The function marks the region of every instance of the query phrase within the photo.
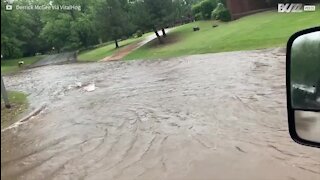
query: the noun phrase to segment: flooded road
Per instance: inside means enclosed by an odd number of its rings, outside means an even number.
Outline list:
[[[4,77],[9,89],[21,90],[28,93],[31,106],[35,108],[43,103],[47,103],[47,108],[38,116],[17,127],[1,132],[1,179],[115,179],[191,179],[241,179],[245,180],[256,179],[320,180],[320,149],[301,146],[295,143],[290,139],[287,128],[285,90],[285,58],[283,50],[279,49],[268,50],[197,55],[158,61],[142,61],[78,64],[44,67],[25,71],[19,75]],[[79,82],[84,85],[94,83],[97,90],[88,93],[78,86]]]

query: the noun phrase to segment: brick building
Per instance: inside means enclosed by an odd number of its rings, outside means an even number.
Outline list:
[[[320,2],[320,0],[226,0],[226,2],[228,9],[229,9],[233,19],[236,19],[241,17],[244,16],[255,13],[270,9],[277,9],[277,4],[280,3],[289,2],[293,3],[312,4],[316,4]]]
[[[276,8],[276,4],[274,3],[269,3],[265,0],[226,0],[227,6],[231,14],[233,19],[236,19],[246,15],[251,14],[262,11],[268,9],[272,8]]]

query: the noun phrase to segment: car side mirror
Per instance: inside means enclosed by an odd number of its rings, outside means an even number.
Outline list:
[[[287,103],[289,127],[289,131],[292,138],[295,142],[306,145],[320,148],[320,27],[316,27],[314,28],[308,29],[295,33],[289,40],[287,46],[287,56],[286,73],[287,97]]]

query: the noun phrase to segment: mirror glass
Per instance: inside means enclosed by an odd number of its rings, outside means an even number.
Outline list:
[[[306,140],[315,142],[320,143],[320,114],[319,112],[303,111],[295,111],[295,117],[296,127],[296,131],[299,137]]]
[[[316,142],[320,142],[320,112],[315,112],[320,110],[320,32],[312,32],[314,33],[305,34],[295,39],[292,45],[291,54],[291,98],[292,106],[295,111],[295,119],[296,131],[299,137],[306,140]]]

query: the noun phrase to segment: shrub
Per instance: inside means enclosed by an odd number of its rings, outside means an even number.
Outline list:
[[[128,39],[128,37],[124,35],[123,36],[122,35],[120,39],[122,40],[120,41]]]
[[[212,10],[216,8],[217,4],[217,0],[204,0],[199,3],[192,6],[192,12],[195,17],[196,20],[206,19],[210,19],[211,18],[211,14]],[[199,15],[200,13],[201,15],[201,16]]]
[[[196,14],[195,15],[195,19],[196,21],[204,19],[203,18],[202,13],[198,13]]]
[[[143,32],[140,30],[139,29],[136,33],[137,37],[142,37],[143,36]]]
[[[222,11],[219,16],[220,16],[220,20],[226,22],[227,22],[231,20],[231,15],[229,11],[229,10],[226,9]]]
[[[219,3],[216,8],[212,11],[211,16],[211,18],[215,20],[220,19],[220,14],[224,9],[225,11],[225,8],[223,4],[221,3]]]
[[[212,11],[211,16],[212,19],[217,20],[226,21],[224,22],[229,21],[231,20],[231,15],[229,11],[225,7],[222,3],[219,3],[216,8]]]
[[[210,19],[211,17],[211,12],[214,11],[212,10],[216,8],[217,4],[216,0],[204,0],[206,1],[202,1],[200,4],[201,10],[202,15],[204,19]]]
[[[201,12],[201,4],[199,3],[192,6],[192,11],[193,15],[195,15]]]
[[[226,2],[226,0],[218,0],[218,3],[222,3],[225,7],[227,5]]]
[[[24,44],[22,42],[15,38],[3,37],[1,37],[1,53],[5,59],[18,58],[22,57],[23,55],[22,48],[20,47]]]

